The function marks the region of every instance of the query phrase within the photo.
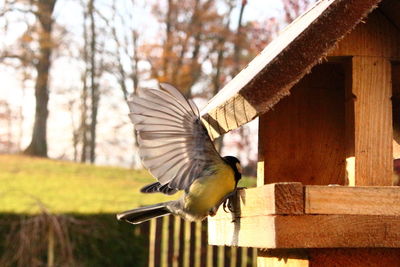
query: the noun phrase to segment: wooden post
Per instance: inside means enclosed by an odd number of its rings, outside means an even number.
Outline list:
[[[148,266],[151,266],[150,261],[151,250],[150,247],[150,220],[139,225],[139,230],[140,234],[143,239],[143,245],[146,249],[145,248],[145,252],[148,258],[147,259]]]
[[[220,247],[218,246],[212,246],[212,266],[219,266],[219,253]]]
[[[196,248],[196,224],[195,222],[191,222],[190,225],[190,232],[189,251],[189,263],[191,266],[195,266],[196,256],[195,258]]]
[[[388,185],[392,185],[393,159],[392,144],[393,137],[391,95],[392,90],[391,85],[391,65],[389,60],[385,58],[355,56],[352,60],[352,92],[354,96],[354,116],[355,134],[354,138],[355,166],[355,185],[368,186],[379,185],[383,186]]]
[[[161,217],[156,219],[155,218],[156,223],[155,228],[154,255],[154,267],[160,266],[161,262],[162,254],[162,246],[161,248],[162,242],[162,234],[163,222],[163,218]]]
[[[207,231],[207,222],[205,219],[202,223],[201,221],[201,240],[200,245],[201,243],[200,250],[200,267],[206,267],[207,265],[207,259],[208,255],[207,252],[208,248]]]
[[[167,256],[168,254],[167,261],[167,266],[169,267],[173,267],[175,259],[174,241],[175,235],[175,217],[171,215],[169,216],[168,217],[168,247]]]
[[[182,267],[184,266],[184,262],[185,242],[185,222],[183,219],[179,219],[180,222],[179,227],[179,242],[178,263],[178,267]]]

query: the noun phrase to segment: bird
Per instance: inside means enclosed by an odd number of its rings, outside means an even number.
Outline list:
[[[195,221],[202,220],[209,216],[214,216],[221,205],[233,212],[234,208],[233,201],[242,172],[240,162],[236,157],[230,156],[222,157],[217,151],[201,119],[199,110],[193,101],[187,99],[180,91],[170,84],[160,83],[158,89],[139,88],[128,102],[130,111],[129,116],[134,125],[139,151],[139,155],[143,165],[158,181],[140,188],[142,193],[154,193],[158,192],[168,195],[172,195],[179,191],[184,191],[179,199],[138,208],[122,212],[116,215],[118,220],[134,224],[138,224],[155,218],[171,214],[179,216],[188,221]]]

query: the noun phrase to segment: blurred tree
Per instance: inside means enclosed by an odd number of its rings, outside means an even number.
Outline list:
[[[81,83],[68,84],[64,108],[71,110],[72,132],[70,156],[85,162],[94,162],[96,158],[96,142],[98,151],[108,152],[104,147],[108,143],[122,148],[125,144],[123,138],[114,133],[112,138],[101,136],[106,132],[112,132],[112,127],[126,128],[127,122],[122,120],[109,123],[104,113],[128,112],[121,100],[127,101],[129,94],[134,92],[140,86],[150,85],[156,81],[172,83],[189,97],[207,99],[214,95],[272,40],[279,28],[279,19],[269,18],[264,21],[255,21],[261,18],[249,18],[246,8],[248,5],[246,0],[191,0],[183,1],[173,0],[140,2],[131,0],[115,1],[78,0],[83,10],[82,28],[81,32],[66,19],[65,26],[71,30],[71,53],[80,54],[73,59],[70,54],[63,57],[74,60],[74,66],[82,66]],[[52,17],[56,0],[6,0],[0,16],[10,11],[28,14],[25,31],[10,49],[1,51],[5,45],[0,44],[0,63],[3,58],[19,59],[22,64],[14,68],[20,72],[24,69],[28,80],[35,80],[36,102],[36,117],[31,144],[26,148],[26,153],[47,156],[46,131],[48,92],[48,72],[56,51],[58,34],[58,28]],[[306,9],[311,0],[281,0],[283,4],[284,20],[287,24]],[[147,12],[149,6],[151,14],[148,20],[157,19],[159,29],[154,31],[152,22],[139,24],[141,17],[134,12]],[[250,142],[250,131],[244,130],[242,139],[244,145]],[[96,134],[97,128],[105,125],[110,128]],[[100,104],[100,97],[105,98],[111,95],[114,100],[108,99]],[[102,113],[106,107],[113,110]],[[57,94],[57,87],[51,90]],[[117,149],[110,153],[118,154]],[[106,88],[114,89],[108,92]]]
[[[174,85],[181,90],[189,98],[192,94],[192,87],[202,78],[203,70],[203,63],[207,61],[210,54],[210,42],[212,30],[216,28],[221,21],[221,16],[217,10],[217,5],[215,1],[188,0],[188,1],[167,0],[164,4],[157,3],[153,5],[153,14],[158,20],[164,32],[162,34],[163,38],[160,42],[146,43],[140,46],[140,51],[151,67],[151,77],[160,82],[166,82]]]
[[[114,0],[111,7],[112,15],[111,21],[107,17],[102,17],[109,29],[111,37],[115,44],[115,49],[112,54],[113,54],[110,73],[115,76],[124,99],[125,103],[128,104],[130,94],[135,94],[138,88],[141,75],[139,69],[140,57],[138,52],[139,34],[137,30],[133,27],[134,21],[132,13],[126,14],[120,12],[117,7],[118,0]],[[142,167],[138,151],[138,145],[136,133],[134,130],[133,135],[134,140],[133,147],[132,166],[137,167]]]
[[[89,0],[88,7],[88,11],[90,19],[90,65],[90,78],[91,110],[90,136],[90,144],[89,142],[90,152],[90,162],[94,163],[95,159],[96,137],[97,116],[98,112],[99,98],[100,97],[97,78],[98,78],[97,69],[97,63],[95,58],[97,50],[96,45],[97,40],[96,27],[94,15],[95,10],[94,7],[94,0]]]
[[[35,117],[31,142],[24,152],[26,154],[36,156],[47,157],[47,126],[48,110],[49,90],[48,86],[49,76],[49,72],[51,65],[51,54],[54,46],[52,40],[52,29],[54,21],[52,17],[53,11],[57,0],[33,0],[28,2],[33,6],[34,13],[38,21],[40,26],[38,29],[38,39],[39,49],[37,59],[35,66],[37,74],[36,78],[35,91],[36,104]]]
[[[34,16],[35,23],[31,24],[27,23],[27,29],[19,39],[16,51],[12,47],[1,52],[0,59],[14,58],[20,60],[23,67],[33,67],[36,73],[35,84],[35,97],[36,103],[34,124],[31,141],[29,145],[23,153],[35,156],[47,157],[47,126],[48,110],[49,90],[48,86],[49,76],[49,72],[51,65],[51,56],[54,45],[52,34],[53,25],[54,21],[52,17],[55,5],[57,0],[36,0],[26,1],[22,0],[12,1],[7,0],[4,4],[4,8],[0,14],[3,16],[11,12],[28,13]]]
[[[84,44],[81,53],[82,59],[85,66],[82,76],[82,80],[83,88],[81,98],[81,125],[78,133],[74,133],[74,135],[80,135],[82,140],[81,145],[81,162],[87,162],[94,163],[96,156],[96,139],[100,93],[99,81],[107,68],[103,58],[104,48],[104,41],[99,43],[98,36],[99,32],[103,33],[104,29],[97,25],[99,18],[103,15],[96,9],[95,0],[81,1],[83,9],[83,40]]]
[[[11,153],[15,145],[12,138],[12,123],[15,116],[13,114],[8,102],[0,100],[0,153]]]
[[[282,0],[285,15],[285,19],[286,23],[290,23],[300,15],[304,12],[305,12],[312,2],[315,2],[315,0]]]

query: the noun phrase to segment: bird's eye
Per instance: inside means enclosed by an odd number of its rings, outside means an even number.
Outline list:
[[[236,167],[239,173],[241,174],[242,172],[242,168],[240,164],[241,163],[236,163]]]

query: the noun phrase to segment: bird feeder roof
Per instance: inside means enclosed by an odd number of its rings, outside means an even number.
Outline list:
[[[264,50],[251,61],[244,69],[222,88],[220,92],[209,102],[202,112],[202,119],[213,138],[239,127],[271,109],[276,104],[284,97],[290,94],[290,90],[303,76],[309,72],[314,65],[321,61],[335,45],[373,10],[378,7],[380,0],[320,0],[315,5],[285,28],[276,39],[266,46]],[[398,28],[400,28],[400,0],[385,0],[379,6],[379,10]]]

